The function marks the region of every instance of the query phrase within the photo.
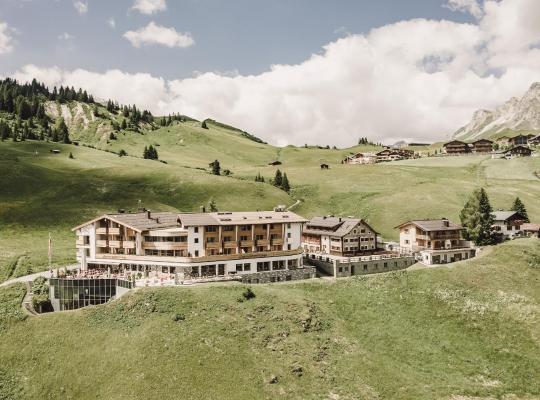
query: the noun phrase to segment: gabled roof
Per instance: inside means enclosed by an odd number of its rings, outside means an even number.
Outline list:
[[[447,147],[446,146],[455,144],[456,145],[463,145],[467,146],[469,145],[465,142],[457,140],[453,140],[451,141],[444,144],[443,143],[443,147]]]
[[[502,222],[506,221],[512,217],[516,215],[520,218],[522,216],[518,213],[514,211],[493,211],[492,214],[494,218],[495,221],[502,221]]]
[[[492,144],[493,142],[493,141],[486,139],[480,139],[472,142],[473,145],[481,142]]]
[[[367,222],[362,219],[356,218],[325,217],[324,217],[317,216],[311,219],[306,225],[304,229],[304,233],[313,234],[335,236],[341,237],[350,233],[358,224],[362,224],[375,233],[377,233]]]
[[[525,231],[540,231],[540,224],[530,223],[524,223],[526,224],[522,224],[521,229]]]
[[[447,231],[462,230],[463,227],[445,219],[435,219],[431,220],[430,219],[426,220],[416,220],[408,221],[397,226],[396,228],[400,228],[407,225],[411,224],[416,226],[425,231]]]
[[[128,227],[136,231],[140,232],[153,229],[160,229],[170,227],[179,226],[176,213],[168,212],[146,212],[109,214],[105,214],[92,220],[78,226],[72,229],[73,231],[102,219],[107,219]]]

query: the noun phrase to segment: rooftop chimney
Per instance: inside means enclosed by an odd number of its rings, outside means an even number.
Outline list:
[[[151,211],[150,210],[146,210],[148,220],[149,219],[151,219]]]
[[[200,207],[200,211],[203,213],[207,212],[206,211],[206,209],[204,205]]]

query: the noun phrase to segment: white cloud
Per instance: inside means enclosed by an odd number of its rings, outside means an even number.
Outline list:
[[[457,11],[465,12],[470,14],[476,18],[481,18],[483,14],[482,8],[481,7],[477,0],[448,0],[447,4],[443,6],[450,9],[450,10]]]
[[[110,27],[114,29],[116,28],[116,24],[115,19],[111,17],[112,18],[107,19],[107,23]]]
[[[58,39],[63,40],[69,40],[74,39],[74,36],[66,32],[65,32],[58,36]]]
[[[179,33],[174,28],[170,28],[158,25],[151,21],[147,26],[141,28],[135,31],[127,31],[123,36],[130,41],[133,46],[137,48],[144,44],[154,44],[163,45],[169,47],[179,47],[184,48],[192,46],[194,44],[194,40],[189,33]]]
[[[440,140],[468,122],[476,108],[493,108],[511,97],[523,94],[533,81],[540,81],[540,51],[537,45],[540,38],[540,3],[535,0],[490,0],[481,4],[485,14],[474,24],[416,19],[383,26],[363,35],[349,35],[324,46],[323,51],[296,65],[275,65],[267,72],[257,75],[230,75],[211,72],[197,74],[190,78],[167,81],[147,74],[131,74],[116,70],[98,73],[83,70],[63,71],[57,68],[44,69],[32,66],[24,67],[16,76],[20,80],[32,78],[84,88],[100,98],[112,98],[124,103],[135,103],[157,114],[180,112],[200,119],[210,117],[240,127],[273,143],[352,145],[361,136],[388,143],[403,139],[421,141]]]
[[[136,0],[132,8],[140,12],[140,13],[150,15],[161,11],[165,11],[167,7],[165,0]]]
[[[77,12],[82,15],[88,12],[88,4],[85,0],[84,2],[79,0],[73,2],[73,5]]]
[[[0,21],[0,55],[10,53],[13,49],[13,38],[11,34],[13,30],[7,23]]]

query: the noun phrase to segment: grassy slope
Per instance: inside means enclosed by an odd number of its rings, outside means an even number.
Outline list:
[[[519,240],[488,250],[479,259],[446,267],[340,280],[336,283],[323,281],[255,286],[255,300],[237,303],[242,289],[241,285],[138,290],[118,301],[104,306],[23,320],[16,301],[0,301],[0,377],[6,384],[0,387],[0,398],[155,399],[281,398],[302,399],[338,398],[343,399],[448,399],[456,395],[500,398],[504,394],[515,393],[517,400],[540,394],[540,290],[540,247],[535,240]],[[22,287],[0,288],[0,298],[20,300]],[[178,313],[185,315],[185,321],[174,322],[172,316]],[[271,375],[277,376],[278,384],[268,384]],[[302,367],[302,376],[296,375],[297,367]]]
[[[234,210],[270,208],[278,204],[292,204],[297,198],[303,201],[295,210],[308,217],[318,214],[355,215],[366,218],[387,238],[396,239],[395,225],[408,218],[437,217],[445,216],[455,220],[470,191],[479,185],[486,186],[495,208],[508,208],[515,196],[523,198],[533,220],[540,220],[540,182],[533,172],[540,171],[540,158],[494,160],[480,156],[423,159],[367,166],[341,166],[340,161],[350,152],[374,150],[369,145],[337,150],[287,147],[279,148],[254,142],[240,136],[238,132],[208,123],[210,130],[200,129],[200,123],[191,121],[151,131],[118,133],[118,140],[91,142],[102,148],[113,151],[126,150],[130,155],[140,156],[145,145],[156,145],[160,156],[167,164],[130,157],[120,158],[113,154],[88,148],[38,142],[0,142],[0,185],[3,189],[0,196],[0,280],[46,268],[47,238],[49,230],[54,234],[54,263],[63,264],[73,260],[73,238],[68,229],[97,213],[118,208],[135,209],[140,198],[144,206],[154,209],[175,209],[194,211],[214,197],[220,209]],[[253,182],[253,177],[260,172],[269,180],[278,168],[286,172],[293,186],[292,197],[268,185]],[[219,159],[223,168],[233,170],[233,177],[216,177],[203,170],[213,159]],[[319,165],[324,162],[330,165],[330,170],[321,172]],[[61,148],[62,154],[53,155],[48,151],[53,148]],[[274,159],[283,162],[279,167],[268,166]],[[75,159],[68,159],[69,152],[74,153]]]

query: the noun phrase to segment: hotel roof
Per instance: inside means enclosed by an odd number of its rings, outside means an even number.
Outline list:
[[[102,219],[109,219],[139,232],[151,230],[179,227],[217,225],[244,225],[274,223],[300,223],[307,222],[307,220],[290,211],[267,211],[245,212],[225,212],[203,213],[189,213],[157,212],[145,211],[134,213],[126,213],[106,214],[80,225],[71,230],[75,230],[95,222]]]
[[[352,229],[361,223],[376,233],[378,233],[363,220],[358,218],[323,217],[318,216],[311,219],[306,225],[303,232],[309,234],[316,234],[342,237],[350,233]]]

